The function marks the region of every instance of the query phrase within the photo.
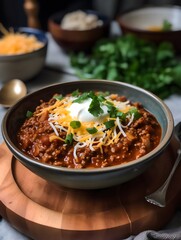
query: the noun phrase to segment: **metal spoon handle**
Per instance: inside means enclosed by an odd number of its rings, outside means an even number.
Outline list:
[[[177,159],[176,160],[170,173],[168,177],[162,186],[162,188],[160,189],[162,192],[166,191],[173,176],[178,165],[181,160],[181,149],[178,149],[177,153],[178,153]]]
[[[173,176],[178,165],[181,160],[181,145],[180,147],[177,151],[178,155],[176,160],[169,175],[163,185],[154,192],[149,195],[145,197],[146,201],[147,201],[152,204],[156,205],[160,207],[165,207],[166,205],[166,195],[168,187]],[[175,128],[175,135],[179,142],[181,142],[181,121]]]
[[[177,151],[177,158],[168,177],[160,189],[162,192],[166,191],[172,178],[177,167],[181,159],[181,146]],[[177,124],[175,128],[175,134],[179,142],[180,140],[181,142],[181,122]]]

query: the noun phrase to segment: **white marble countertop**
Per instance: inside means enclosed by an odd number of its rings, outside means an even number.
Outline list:
[[[48,47],[48,52],[47,56],[46,65],[51,68],[47,68],[45,67],[41,73],[34,79],[26,82],[27,87],[29,92],[35,91],[40,88],[51,84],[58,83],[66,81],[73,81],[78,79],[73,74],[73,72],[69,65],[69,61],[68,57],[57,45],[51,38],[48,34],[50,39]],[[4,219],[0,219],[0,240],[18,240],[29,239],[28,237],[24,236],[11,227]],[[181,96],[177,95],[173,95],[164,101],[170,109],[173,115],[175,125],[181,121]],[[169,224],[166,228],[169,229],[181,227],[181,211],[178,210]],[[4,115],[6,114],[6,109],[0,106],[0,126]],[[0,143],[3,142],[1,131],[0,132]],[[1,82],[0,85],[1,88]],[[148,238],[143,238],[146,239]],[[171,238],[174,239],[176,238]]]

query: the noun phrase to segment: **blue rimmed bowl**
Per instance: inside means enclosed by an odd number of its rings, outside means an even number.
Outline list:
[[[42,42],[43,46],[40,48],[31,52],[22,54],[6,55],[0,55],[0,81],[5,82],[6,82],[12,79],[21,79],[22,81],[26,81],[31,79],[40,73],[40,72],[44,66],[46,58],[47,50],[48,39],[46,35],[43,31],[37,29],[25,27],[21,27],[17,29],[15,29],[15,32],[25,33],[27,35],[32,35],[36,37],[38,41]]]

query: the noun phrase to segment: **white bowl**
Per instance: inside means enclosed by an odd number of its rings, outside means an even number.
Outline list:
[[[169,6],[161,7],[146,7],[130,11],[119,16],[117,20],[124,35],[129,33],[134,34],[139,37],[148,40],[158,43],[166,41],[171,42],[176,50],[181,51],[181,46],[180,42],[181,36],[181,7],[177,6]],[[163,26],[164,20],[171,24],[171,28],[163,31],[154,31],[153,28],[158,28]]]

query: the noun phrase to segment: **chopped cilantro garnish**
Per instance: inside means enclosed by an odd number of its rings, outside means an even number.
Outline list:
[[[63,95],[61,94],[59,95],[55,95],[53,98],[60,101],[61,100],[63,99]]]
[[[65,139],[65,143],[71,145],[73,141],[73,134],[71,133],[69,134],[67,134]]]
[[[70,126],[74,129],[80,128],[81,124],[81,122],[79,121],[71,121],[70,124]]]
[[[78,97],[78,98],[73,101],[75,104],[75,102],[80,103],[81,103],[89,98],[93,98],[93,96],[95,96],[94,92],[92,91],[88,92],[85,92]]]
[[[98,130],[94,127],[90,128],[86,128],[87,132],[91,134],[95,134]]]
[[[122,112],[118,111],[116,117],[119,117],[121,121],[125,121],[126,119],[126,114]]]
[[[106,127],[106,129],[109,129],[115,126],[115,121],[113,120],[108,120],[110,121],[104,122],[104,124]]]
[[[162,31],[168,31],[172,30],[172,25],[168,20],[164,20],[163,23],[162,27]]]
[[[100,102],[97,96],[95,95],[92,100],[88,109],[88,110],[93,116],[97,117],[104,112],[103,111],[103,110],[100,105]]]
[[[117,116],[118,109],[114,106],[112,105],[107,105],[108,109],[108,112],[111,118],[116,118]]]
[[[98,99],[100,102],[104,102],[106,100],[104,96],[102,95],[98,95]]]
[[[73,97],[77,97],[81,94],[80,93],[78,89],[74,91],[73,90],[72,95]]]
[[[134,114],[134,120],[140,119],[139,118],[143,115],[141,115],[136,107],[132,107],[128,112],[128,114],[131,113],[129,114]]]
[[[33,112],[32,112],[28,110],[26,114],[26,117],[29,118],[33,116]]]

